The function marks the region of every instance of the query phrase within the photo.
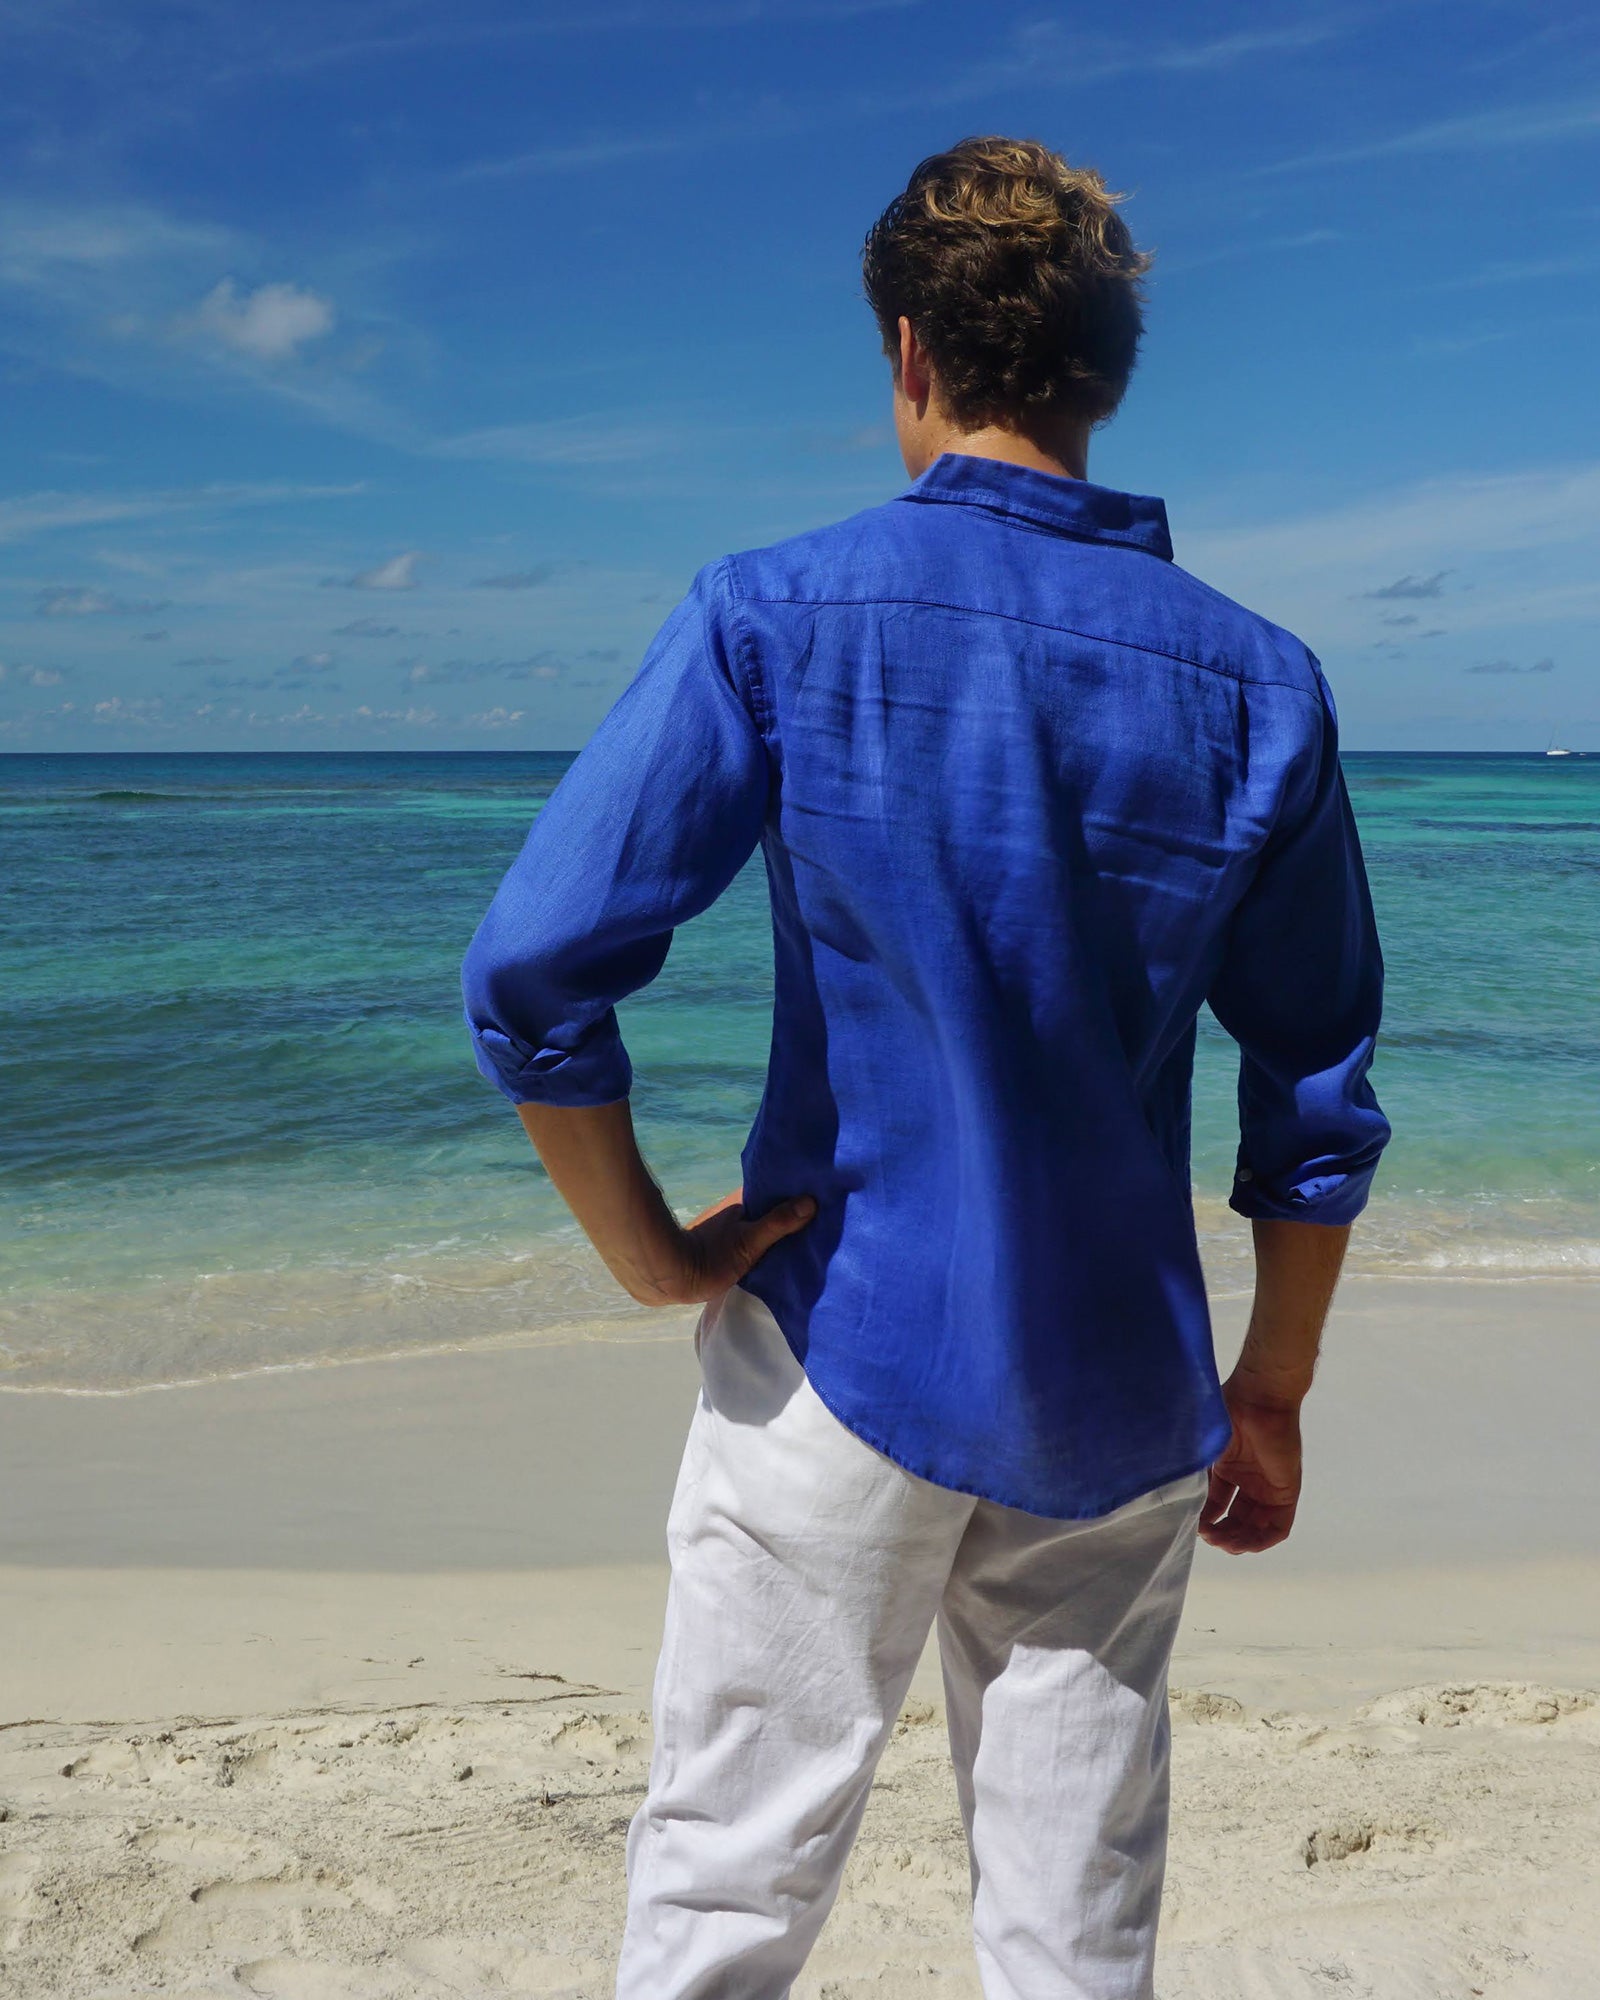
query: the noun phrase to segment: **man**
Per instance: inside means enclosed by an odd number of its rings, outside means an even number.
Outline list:
[[[1305,646],[1175,568],[1162,503],[1086,483],[1088,438],[1122,398],[1140,338],[1142,258],[1100,180],[1035,144],[980,138],[924,162],[866,240],[865,286],[885,341],[908,491],[840,525],[708,566],[542,814],[469,951],[464,988],[481,1067],[515,1103],[552,1179],[621,1283],[643,1302],[706,1302],[696,1335],[704,1382],[668,1527],[673,1581],[657,1681],[651,1789],[631,1828],[622,2000],[775,2000],[788,1992],[833,1900],[875,1766],[935,1619],[972,1866],[976,1949],[988,2000],[1130,2000],[1150,1994],[1167,1816],[1166,1673],[1197,1529],[1223,1550],[1263,1550],[1288,1534],[1301,1484],[1298,1415],[1351,1224],[1388,1133],[1366,1079],[1380,1014],[1381,962],[1325,684]],[[709,906],[760,844],[770,880],[777,963],[771,1067],[735,1198],[681,1228],[634,1145],[614,1003],[660,971],[673,927]],[[1188,1110],[1196,1012],[1206,1000],[1241,1046],[1241,1146],[1232,1204],[1255,1223],[1258,1281],[1250,1333],[1225,1388],[1215,1370],[1188,1184]]]

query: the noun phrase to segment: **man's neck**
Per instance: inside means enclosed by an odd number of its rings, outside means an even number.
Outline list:
[[[998,460],[1061,477],[1082,480],[1087,478],[1089,425],[1056,423],[1025,430],[994,424],[963,431],[938,414],[923,409],[915,421],[899,425],[903,459],[910,477],[917,478],[939,457],[947,453]]]
[[[952,431],[939,444],[935,456],[947,452],[994,459],[1062,477],[1080,480],[1087,479],[1088,437],[1086,432],[1037,437],[997,426],[987,426],[971,432]]]

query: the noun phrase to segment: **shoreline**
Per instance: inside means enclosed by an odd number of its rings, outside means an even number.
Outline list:
[[[455,1338],[443,1337],[408,1344],[299,1355],[150,1380],[115,1382],[9,1381],[0,1361],[0,1400],[13,1397],[54,1397],[108,1400],[201,1389],[265,1377],[447,1357],[590,1344],[641,1346],[686,1338],[697,1308],[595,1310],[591,1308],[545,1322]],[[1360,1304],[1371,1287],[1422,1288],[1436,1294],[1441,1288],[1530,1289],[1555,1295],[1564,1288],[1600,1291],[1600,1245],[1595,1245],[1595,1267],[1562,1271],[1456,1267],[1440,1270],[1347,1267],[1339,1288],[1339,1301]],[[1233,1310],[1251,1297],[1250,1265],[1242,1255],[1237,1282],[1219,1272],[1213,1259],[1213,1280],[1208,1286],[1221,1359],[1238,1314]]]

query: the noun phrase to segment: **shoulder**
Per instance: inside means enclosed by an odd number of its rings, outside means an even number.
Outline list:
[[[1203,640],[1206,650],[1244,682],[1300,695],[1320,708],[1328,703],[1328,690],[1317,658],[1299,636],[1223,593],[1174,562],[1165,565],[1166,583],[1160,594],[1175,623]]]
[[[732,598],[765,603],[820,604],[841,599],[870,598],[883,589],[891,561],[907,539],[908,510],[891,499],[827,525],[725,557],[717,566]]]

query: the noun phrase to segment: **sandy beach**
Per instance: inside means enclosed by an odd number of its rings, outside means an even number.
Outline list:
[[[0,1993],[22,2000],[115,2000],[149,1993],[337,2000],[606,1994],[622,1902],[622,1842],[649,1759],[648,1686],[664,1589],[661,1524],[696,1380],[683,1315],[542,1343],[291,1370],[131,1395],[0,1394]],[[1303,1520],[1285,1550],[1234,1564],[1203,1550],[1173,1673],[1175,1823],[1159,1990],[1165,2000],[1318,1995],[1579,2000],[1600,1992],[1600,1391],[1591,1356],[1597,1292],[1583,1283],[1352,1279],[1342,1292],[1307,1430],[1311,1464]],[[930,1654],[886,1760],[840,1905],[797,1995],[977,1995],[965,1920],[966,1871]],[[1242,1300],[1218,1299],[1219,1346],[1236,1339]]]

